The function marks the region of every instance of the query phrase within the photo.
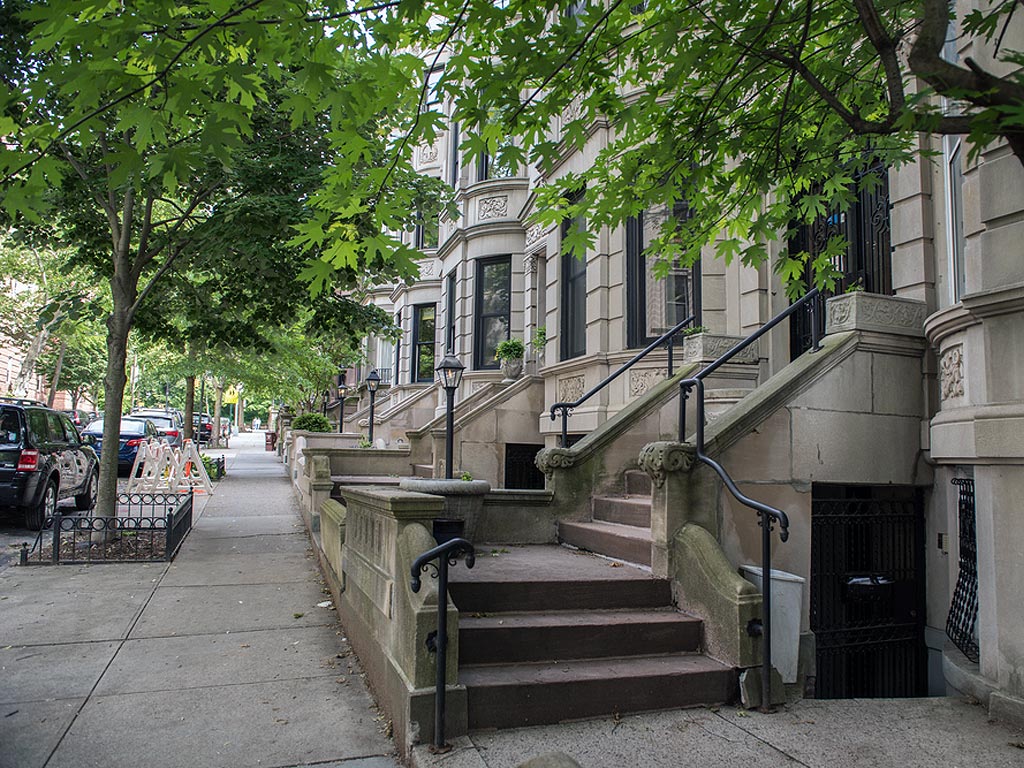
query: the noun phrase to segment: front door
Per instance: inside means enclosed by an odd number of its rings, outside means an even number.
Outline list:
[[[907,697],[927,695],[926,647],[924,641],[924,517],[920,490],[910,487],[886,486],[843,486],[815,484],[812,489],[812,548],[810,621],[816,644],[816,694],[817,698]]]

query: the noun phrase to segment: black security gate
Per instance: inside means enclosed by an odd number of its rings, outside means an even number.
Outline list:
[[[819,217],[811,225],[800,227],[789,246],[792,253],[805,251],[810,255],[804,284],[813,285],[812,261],[825,250],[830,238],[841,236],[847,241],[847,249],[833,260],[833,267],[842,275],[834,290],[822,292],[816,316],[819,338],[824,336],[825,326],[824,302],[828,296],[840,294],[851,288],[889,296],[893,293],[892,278],[890,224],[890,204],[887,169],[879,162],[857,175],[857,197],[846,212],[837,211]],[[810,311],[795,314],[791,321],[791,358],[795,358],[810,348],[812,315]]]
[[[810,621],[816,644],[816,696],[820,698],[903,697],[927,694],[926,647],[924,641],[924,524],[921,497],[917,489],[888,486],[840,486],[816,484],[812,490],[812,548]]]
[[[978,663],[980,656],[976,633],[976,624],[978,612],[978,584],[974,481],[966,478],[956,478],[951,482],[959,488],[958,508],[959,534],[959,570],[951,605],[947,618],[946,631],[948,636],[967,658]]]

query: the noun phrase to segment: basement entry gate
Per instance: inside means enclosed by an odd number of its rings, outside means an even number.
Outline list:
[[[924,638],[924,526],[922,498],[919,489],[895,486],[847,486],[815,484],[812,489],[811,596],[810,621],[816,644],[816,697],[821,698],[913,697],[927,695],[927,654]]]

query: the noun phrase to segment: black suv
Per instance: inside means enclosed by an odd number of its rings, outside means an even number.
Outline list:
[[[23,510],[26,528],[40,530],[46,517],[55,515],[58,500],[73,497],[79,511],[94,508],[98,487],[98,458],[92,447],[85,444],[68,416],[32,400],[0,397],[0,507],[15,507]]]

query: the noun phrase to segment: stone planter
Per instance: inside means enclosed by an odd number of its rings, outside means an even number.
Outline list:
[[[924,323],[927,313],[927,305],[921,301],[869,293],[862,291],[855,291],[826,299],[826,335],[854,330],[920,337],[924,335]]]
[[[444,520],[449,521],[463,521],[464,525],[463,537],[472,542],[478,523],[483,511],[484,498],[491,488],[488,482],[481,480],[466,481],[458,479],[416,478],[403,478],[400,482],[401,490],[430,494],[443,497],[445,501]]]
[[[522,372],[524,363],[522,358],[516,359],[501,359],[500,366],[505,381],[512,381],[518,378]]]
[[[722,335],[703,332],[696,334],[692,334],[685,337],[683,348],[683,359],[686,364],[696,363],[705,364],[712,363],[739,342],[743,341],[744,337]],[[740,363],[753,364],[758,362],[758,346],[755,342],[732,358],[731,363]]]

